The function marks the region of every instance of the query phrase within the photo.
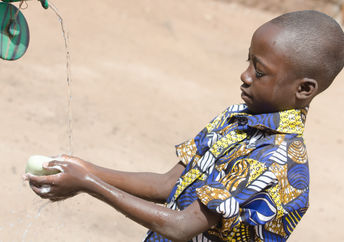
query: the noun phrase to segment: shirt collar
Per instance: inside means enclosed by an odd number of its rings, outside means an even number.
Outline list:
[[[249,114],[247,109],[243,110],[240,112],[234,112],[230,114],[228,118],[232,120],[234,117],[238,122],[238,128],[244,130],[251,127],[263,130],[269,130],[278,133],[285,133],[302,135],[304,130],[305,123],[308,107],[303,109],[293,109],[272,113],[260,114],[252,115],[254,114]]]

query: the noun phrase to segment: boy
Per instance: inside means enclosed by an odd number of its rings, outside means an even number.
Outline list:
[[[309,180],[307,155],[302,136],[308,107],[314,97],[328,87],[344,66],[344,33],[338,24],[327,15],[314,11],[300,11],[285,14],[266,23],[256,30],[252,38],[248,59],[249,65],[242,75],[241,95],[245,104],[231,106],[209,123],[196,137],[177,146],[177,152],[180,162],[166,174],[138,173],[121,172],[103,168],[77,158],[64,155],[65,162],[53,161],[45,165],[46,169],[59,168],[62,172],[56,175],[38,177],[28,174],[24,175],[30,182],[32,189],[41,197],[56,201],[68,198],[80,192],[85,192],[107,203],[133,220],[150,229],[144,241],[285,241],[308,208]],[[166,208],[151,202],[166,203]],[[48,185],[52,188],[48,191],[44,187]]]

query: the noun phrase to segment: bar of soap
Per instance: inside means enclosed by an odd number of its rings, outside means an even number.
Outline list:
[[[32,155],[34,156],[30,156],[27,162],[25,172],[33,175],[40,176],[44,176],[49,175],[56,174],[60,172],[61,171],[57,169],[51,170],[47,170],[43,168],[43,163],[48,162],[55,160],[61,160],[61,158],[53,158],[45,156],[39,155]]]

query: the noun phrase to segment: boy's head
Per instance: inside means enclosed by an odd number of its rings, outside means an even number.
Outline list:
[[[266,23],[257,29],[252,38],[251,45],[249,51],[249,67],[241,76],[243,83],[241,87],[242,93],[242,97],[250,110],[255,113],[272,112],[295,108],[302,108],[308,106],[314,96],[318,94],[327,88],[342,69],[344,65],[344,33],[338,23],[330,17],[317,11],[308,10],[304,11],[293,12],[282,15]]]

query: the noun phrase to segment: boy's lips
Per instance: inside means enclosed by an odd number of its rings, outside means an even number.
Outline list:
[[[252,98],[247,92],[243,86],[241,86],[240,88],[241,92],[242,90],[241,97],[245,102],[248,100],[252,99]]]

